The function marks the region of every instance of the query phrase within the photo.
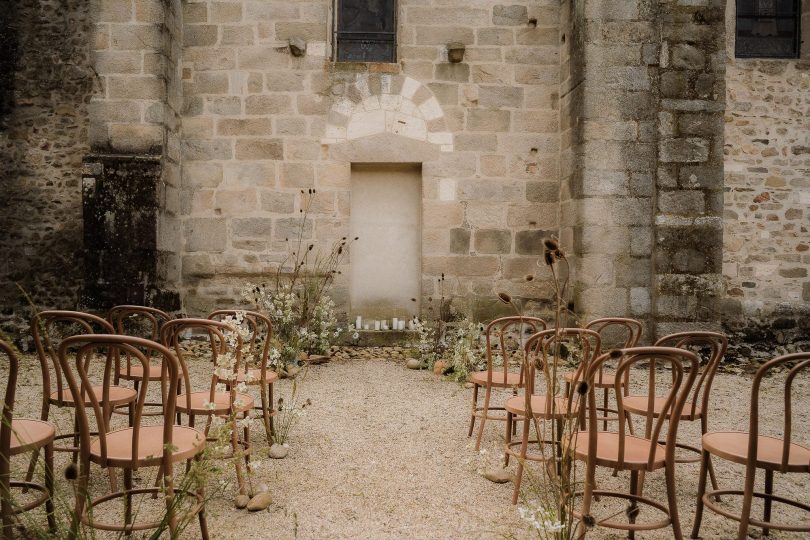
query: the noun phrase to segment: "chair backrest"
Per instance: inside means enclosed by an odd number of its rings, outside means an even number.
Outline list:
[[[164,467],[169,465],[169,448],[172,443],[172,427],[174,421],[179,375],[181,368],[178,360],[171,350],[153,341],[138,337],[115,335],[90,334],[73,336],[63,340],[59,348],[58,356],[69,389],[76,403],[89,402],[89,407],[76,407],[80,439],[80,450],[84,458],[88,455],[91,438],[91,429],[87,409],[91,410],[99,429],[98,437],[102,461],[106,460],[108,448],[107,431],[101,426],[106,426],[111,410],[109,397],[115,353],[128,355],[147,369],[151,356],[161,356],[164,375],[161,386],[167,388],[163,395],[163,428]],[[140,386],[133,409],[132,426],[134,433],[132,440],[132,455],[137,457],[140,441],[141,421],[149,387],[149,380],[145,378]],[[100,401],[95,393],[86,391],[93,385],[94,373],[102,378],[102,396]]]
[[[526,387],[526,397],[535,393],[535,376],[538,365],[542,370],[548,388],[544,390],[547,400],[547,407],[551,406],[552,398],[560,394],[560,383],[559,378],[563,373],[564,366],[560,365],[563,355],[573,355],[577,349],[580,355],[575,371],[575,380],[580,380],[585,371],[599,353],[601,340],[599,335],[595,330],[573,327],[567,328],[554,328],[541,331],[532,335],[525,344],[524,367],[527,376]],[[569,392],[569,409],[576,393]],[[531,414],[531,400],[527,397],[526,403],[527,409]],[[562,350],[568,351],[563,354]]]
[[[701,408],[703,417],[706,418],[709,410],[709,400],[712,383],[717,370],[728,346],[728,339],[724,334],[708,331],[690,331],[677,333],[662,337],[656,342],[654,346],[683,348],[688,350],[693,349],[708,350],[705,361],[701,361],[699,365],[699,373],[697,381],[693,387],[686,406],[686,418],[692,420],[696,418],[697,408]]]
[[[249,362],[261,369],[263,378],[266,372],[272,332],[272,322],[268,317],[258,312],[245,310],[215,310],[208,315],[208,319],[229,323],[228,317],[235,321],[240,317],[249,332],[247,336],[243,336],[243,340],[247,337],[242,352],[242,360],[246,369]]]
[[[211,354],[211,361],[214,365],[212,372],[210,388],[210,402],[214,402],[214,395],[216,391],[216,385],[221,382],[230,383],[231,405],[235,397],[236,376],[239,371],[241,363],[241,351],[243,344],[243,338],[234,326],[214,320],[197,318],[187,318],[168,321],[161,329],[161,341],[164,346],[173,349],[180,364],[186,390],[187,404],[190,408],[190,399],[191,387],[185,353],[183,349],[183,334],[188,331],[196,331],[205,333],[208,337],[208,342]]]
[[[10,453],[12,430],[13,411],[18,370],[18,360],[11,346],[0,339],[0,352],[7,357],[9,365],[8,377],[5,390],[2,414],[2,424],[0,424],[0,496],[2,507],[0,511],[2,515],[2,538],[13,538],[13,529],[10,487]]]
[[[585,378],[589,385],[588,392],[588,421],[589,453],[595,455],[598,430],[604,421],[597,416],[595,387],[593,383],[597,373],[602,364],[611,359],[619,360],[614,387],[619,418],[625,418],[624,397],[620,391],[621,380],[626,372],[638,364],[645,362],[649,363],[649,388],[647,411],[645,418],[645,437],[652,442],[646,465],[646,470],[652,470],[656,455],[657,444],[660,440],[664,422],[669,422],[665,443],[667,460],[674,459],[676,438],[681,413],[697,374],[699,359],[693,352],[678,348],[653,346],[619,349],[603,354],[589,366]],[[669,369],[672,373],[664,399],[663,410],[672,410],[670,418],[663,414],[655,415],[654,405],[658,368]],[[626,422],[617,422],[619,436],[618,467],[623,468],[626,436]]]
[[[507,345],[508,339],[512,333],[517,335],[517,346],[512,349],[521,352],[524,345],[524,338],[526,334],[534,334],[547,328],[546,322],[540,318],[524,316],[508,316],[493,320],[487,326],[485,330],[487,369],[487,379],[490,384],[494,367],[493,358],[496,345],[503,359],[502,369],[505,378],[508,372],[510,351]],[[521,368],[520,377],[520,382],[522,385],[525,376],[523,367]]]
[[[133,321],[146,323],[148,335],[140,335],[137,337],[143,337],[158,342],[160,338],[160,327],[174,317],[159,309],[145,306],[131,305],[118,305],[110,309],[106,317],[114,327],[117,333],[123,335],[137,335],[125,324]]]
[[[626,348],[636,347],[640,341],[643,331],[643,324],[639,321],[631,318],[615,317],[607,317],[593,320],[586,324],[585,328],[596,331],[600,336],[603,349]],[[605,364],[602,364],[597,375],[597,381],[601,383],[604,375]],[[628,395],[629,385],[629,373],[628,371],[624,386],[624,394]],[[598,354],[603,352],[601,349]]]
[[[763,379],[772,375],[773,371],[782,369],[786,370],[783,395],[784,399],[782,434],[783,445],[779,471],[783,473],[787,472],[790,454],[790,447],[793,436],[793,385],[797,377],[802,371],[810,369],[810,352],[800,352],[777,357],[760,366],[755,375],[752,387],[749,424],[748,456],[757,456],[758,438],[760,427],[759,419],[760,401],[760,392]],[[810,472],[810,463],[805,463],[806,471]],[[802,393],[799,399],[806,400],[806,394]],[[749,468],[755,466],[754,462],[750,459]],[[798,444],[806,444],[806,441],[802,441]],[[779,417],[773,415],[774,420]]]
[[[50,373],[53,369],[56,379],[57,400],[63,401],[65,390],[63,380],[61,364],[58,357],[59,342],[55,343],[53,333],[60,328],[71,330],[71,335],[82,334],[115,334],[114,328],[107,320],[92,314],[74,311],[54,310],[49,310],[36,313],[31,321],[31,331],[40,363],[43,379],[43,399],[47,401],[51,393],[51,380]]]

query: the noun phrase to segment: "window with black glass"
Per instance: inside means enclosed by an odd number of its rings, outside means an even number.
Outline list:
[[[396,61],[396,0],[336,0],[336,60],[343,62],[377,62],[392,63]]]
[[[735,56],[741,58],[798,58],[800,49],[800,0],[736,0],[736,37]]]

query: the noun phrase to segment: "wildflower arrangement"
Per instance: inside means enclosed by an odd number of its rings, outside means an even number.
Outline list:
[[[459,318],[459,314],[455,310],[452,304],[452,299],[446,296],[444,290],[446,278],[443,272],[438,280],[439,298],[435,301],[433,297],[428,297],[428,305],[426,309],[429,316],[424,320],[417,317],[413,318],[413,329],[416,333],[417,339],[414,349],[419,359],[426,368],[432,369],[436,361],[443,358],[451,346],[451,337],[449,333],[450,324]]]
[[[539,438],[560,441],[561,447],[559,453],[546,445],[539,445],[546,461],[539,474],[529,473],[521,494],[522,502],[518,510],[522,519],[529,523],[535,536],[544,540],[569,540],[577,538],[577,528],[574,522],[573,510],[576,488],[576,461],[567,449],[571,447],[578,421],[576,417],[564,415],[561,424],[539,418],[535,423]],[[555,238],[544,239],[544,253],[542,262],[550,271],[553,285],[554,329],[564,328],[569,313],[566,302],[569,271],[568,259]],[[545,395],[556,396],[562,395],[562,368],[570,364],[580,348],[576,343],[563,343],[561,335],[557,333],[552,347],[539,358],[534,359],[536,367],[542,372],[545,388],[535,390]],[[522,304],[505,292],[499,292],[498,296],[501,301],[513,307],[518,314],[522,314]],[[576,390],[573,400],[581,400],[587,390],[582,383]],[[556,417],[558,402],[552,398],[550,402],[551,410],[550,418]],[[583,518],[583,526],[588,529],[589,515]],[[526,276],[526,282],[534,281],[534,276]]]
[[[287,441],[290,433],[297,424],[306,414],[306,408],[312,405],[312,401],[308,398],[301,401],[299,394],[299,381],[305,380],[307,371],[306,368],[302,377],[293,380],[290,397],[286,402],[281,396],[278,400],[276,406],[277,413],[274,423],[273,444],[288,446]]]
[[[271,353],[274,368],[279,369],[291,364],[296,366],[300,352],[325,354],[340,334],[334,304],[327,294],[336,276],[341,273],[339,269],[351,245],[358,237],[351,239],[344,237],[333,243],[329,251],[324,254],[317,250],[315,244],[304,242],[305,230],[309,213],[316,195],[316,189],[301,190],[302,202],[300,224],[294,239],[284,239],[288,246],[287,254],[268,281],[260,284],[249,283],[242,289],[242,297],[259,311],[264,313],[272,320],[275,339]]]
[[[466,317],[456,324],[453,333],[449,356],[451,370],[451,378],[458,382],[466,382],[470,373],[486,369],[486,351],[483,341],[484,329],[482,325],[469,320]]]

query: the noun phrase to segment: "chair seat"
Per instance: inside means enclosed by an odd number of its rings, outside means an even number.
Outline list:
[[[642,414],[646,415],[649,408],[648,396],[640,395],[636,396],[628,396],[622,397],[622,403],[625,409],[632,413]],[[694,416],[691,412],[691,406],[687,404],[681,413],[680,418],[686,420],[694,420],[701,417],[702,411],[700,407],[695,407]],[[660,397],[655,397],[653,403],[653,415],[656,417],[660,416],[665,406],[666,398]],[[671,415],[668,411],[665,417],[669,418]]]
[[[665,466],[665,456],[666,450],[665,446],[640,437],[633,436],[625,434],[624,458],[623,465],[619,467],[619,447],[620,435],[616,432],[597,432],[597,441],[596,464],[602,466],[614,468],[618,467],[623,470],[646,470],[652,444],[656,445],[653,469],[657,469]],[[576,458],[584,461],[588,459],[588,432],[581,431],[574,434],[573,445]]]
[[[210,391],[202,391],[189,393],[190,399],[190,408],[187,404],[187,394],[181,394],[177,396],[176,409],[180,412],[197,415],[209,415],[211,414],[222,415],[231,413],[230,402],[230,392],[216,392],[214,396],[214,401],[215,407],[212,409],[205,406],[210,402]],[[254,405],[254,399],[248,394],[236,393],[235,401],[240,401],[241,405],[234,407],[234,412],[243,412],[252,409]]]
[[[247,371],[251,380],[252,381],[246,384],[261,384],[261,368],[249,368]],[[266,380],[269,385],[280,379],[277,373],[267,368],[266,373]],[[239,370],[237,377],[237,382],[245,382],[246,378],[244,368]]]
[[[724,459],[740,464],[748,464],[748,448],[749,434],[745,432],[710,432],[703,435],[702,440],[703,449]],[[782,439],[774,437],[758,435],[756,464],[757,468],[777,470],[781,467],[782,456],[784,444]],[[810,448],[796,443],[791,443],[788,460],[788,472],[810,472]]]
[[[109,388],[109,400],[111,405],[118,406],[134,402],[137,396],[137,392],[133,389],[124,387],[111,385]],[[74,406],[74,401],[73,396],[68,387],[62,390],[63,399],[60,401],[58,397],[58,391],[50,394],[51,400],[57,402]],[[103,399],[103,386],[99,385],[91,388],[92,393],[101,404]],[[86,397],[84,405],[88,406],[92,405],[89,397]]]
[[[126,366],[122,366],[119,370],[119,377],[130,380],[144,380],[144,370],[142,365],[133,365],[130,366],[128,372]],[[162,369],[161,363],[153,364],[150,363],[148,370],[148,380],[153,381],[161,379]]]
[[[615,383],[615,375],[611,373],[603,373],[600,380],[599,374],[597,373],[594,378],[594,387],[599,388],[613,388]],[[567,383],[573,383],[576,373],[576,372],[567,372],[563,375]],[[620,386],[624,387],[624,380],[620,381]]]
[[[33,419],[13,418],[11,425],[11,432],[10,454],[15,455],[24,452],[44,447],[53,441],[56,433],[56,429],[54,425],[47,421]]]
[[[531,395],[531,403],[532,415],[537,418],[560,418],[576,416],[578,409],[578,403],[572,403],[572,412],[568,412],[568,398],[560,397],[555,397],[556,406],[556,410],[553,415],[548,409],[547,397],[543,395]],[[525,396],[516,396],[506,400],[505,409],[510,413],[526,417]]]
[[[492,371],[491,386],[502,387],[518,387],[522,386],[520,373],[508,373],[505,375],[503,371]],[[478,385],[485,386],[487,385],[488,371],[481,371],[479,372],[474,372],[470,377],[470,381]]]
[[[164,426],[160,425],[140,426],[137,456],[133,457],[132,447],[134,428],[127,428],[106,433],[107,457],[106,465],[117,467],[132,468],[137,462],[137,466],[152,466],[159,465],[162,459],[164,444]],[[172,430],[172,452],[171,459],[173,463],[190,459],[204,449],[206,441],[205,434],[200,430],[185,426],[173,425]],[[105,464],[101,452],[101,441],[97,438],[90,445],[90,459],[96,463]]]

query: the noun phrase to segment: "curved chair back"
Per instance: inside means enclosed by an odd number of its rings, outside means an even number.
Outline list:
[[[547,328],[546,322],[540,318],[519,316],[509,316],[496,319],[490,322],[485,329],[487,368],[487,382],[491,385],[494,366],[493,357],[493,351],[497,344],[503,359],[503,364],[502,368],[505,381],[508,372],[510,351],[507,345],[507,340],[510,334],[516,332],[518,337],[518,346],[513,350],[522,351],[524,337],[527,332],[534,334]],[[522,366],[520,374],[520,384],[523,385],[525,373]]]
[[[707,331],[688,331],[669,335],[661,338],[656,342],[655,346],[683,348],[689,350],[699,349],[708,351],[705,361],[700,361],[698,379],[692,389],[691,395],[685,407],[686,411],[683,419],[694,420],[698,417],[698,408],[702,409],[700,415],[705,420],[709,410],[709,400],[712,383],[717,370],[728,346],[728,339],[724,334]]]
[[[119,335],[129,335],[146,338],[156,342],[160,341],[160,327],[173,318],[169,314],[156,308],[134,305],[118,305],[109,310],[107,318]],[[127,355],[125,376],[131,376],[131,360]],[[133,328],[133,323],[145,323],[144,331]],[[118,379],[119,372],[116,368],[116,384]],[[118,361],[115,366],[118,367]]]
[[[643,324],[639,321],[631,318],[613,317],[606,317],[593,320],[586,324],[585,328],[596,331],[600,335],[602,347],[607,348],[629,348],[637,346],[641,338],[643,331]],[[624,384],[624,394],[628,396],[629,384],[629,372],[627,372]],[[601,383],[604,372],[604,363],[598,373],[596,380]],[[601,349],[598,354],[602,353]]]
[[[115,353],[128,355],[147,370],[151,356],[161,356],[165,376],[160,383],[168,386],[168,391],[164,393],[163,422],[163,461],[164,467],[170,467],[170,450],[180,369],[179,360],[169,349],[151,340],[132,336],[88,334],[69,337],[62,341],[58,354],[63,372],[74,401],[78,403],[88,402],[98,426],[105,426],[111,412],[109,393],[113,373]],[[132,456],[137,456],[140,440],[141,422],[149,384],[148,378],[143,380],[139,388],[132,416]],[[76,407],[80,440],[80,451],[83,458],[89,459],[91,429],[86,407]],[[98,439],[102,461],[106,464],[108,457],[108,443],[106,429],[99,429]],[[100,401],[94,392],[85,391],[93,385],[92,380],[94,374],[102,379],[102,396]],[[75,353],[74,360],[70,359],[71,353]],[[136,459],[133,468],[138,468]]]
[[[588,415],[589,455],[595,456],[600,420],[597,416],[594,381],[598,371],[605,362],[611,359],[620,360],[616,373],[615,386],[618,414],[621,419],[628,413],[624,407],[624,397],[620,391],[620,381],[630,369],[643,362],[649,363],[650,376],[647,412],[645,416],[646,426],[646,438],[652,442],[645,469],[652,472],[656,455],[657,443],[661,438],[664,422],[668,421],[668,429],[665,440],[666,460],[674,460],[677,431],[681,414],[688,395],[697,375],[699,360],[696,354],[679,348],[665,347],[637,347],[625,349],[618,349],[602,355],[594,361],[587,371],[585,378],[589,385],[588,392]],[[663,410],[671,410],[672,414],[668,419],[666,414],[654,415],[658,367],[668,369],[673,373],[664,398]],[[627,425],[623,422],[618,422],[619,437],[618,468],[623,468],[625,463],[625,446]]]
[[[16,385],[18,370],[18,360],[12,348],[0,339],[0,351],[7,357],[9,366],[8,376],[4,398],[2,414],[2,424],[0,424],[0,500],[0,513],[2,517],[2,538],[13,538],[13,518],[14,512],[11,503],[10,482],[10,471],[12,424]]]
[[[261,369],[262,378],[266,373],[270,344],[270,340],[272,336],[272,322],[268,317],[258,312],[245,310],[215,310],[208,315],[208,319],[223,322],[230,324],[231,320],[236,321],[241,318],[242,324],[247,327],[248,333],[243,339],[247,338],[242,351],[242,359],[247,370],[249,362]]]
[[[182,334],[188,331],[201,331],[208,335],[211,354],[211,361],[214,365],[210,387],[210,401],[214,402],[217,384],[222,382],[230,385],[231,405],[235,399],[236,375],[240,369],[243,338],[234,326],[226,323],[208,319],[195,318],[173,319],[165,324],[161,330],[161,342],[165,347],[173,349],[179,362],[186,391],[187,407],[191,407],[191,386],[187,364],[182,346],[183,340]]]
[[[763,364],[756,372],[752,386],[749,425],[748,456],[757,456],[759,430],[760,392],[763,379],[770,376],[774,370],[781,369],[786,370],[784,386],[784,404],[782,428],[782,448],[779,472],[784,473],[788,471],[790,452],[790,447],[793,437],[793,404],[794,392],[793,385],[797,377],[802,371],[810,369],[810,352],[799,352],[778,357]],[[751,478],[756,467],[756,460],[750,458],[746,468],[751,469]],[[810,472],[810,463],[806,463],[803,471]],[[800,394],[800,399],[806,399],[806,394]],[[806,444],[807,441],[797,441],[798,444]]]
[[[579,349],[581,357],[577,363],[575,372],[576,380],[580,380],[590,364],[599,355],[601,339],[598,333],[594,330],[572,327],[569,328],[549,329],[536,333],[529,338],[525,345],[525,359],[527,410],[531,412],[531,400],[528,396],[534,394],[536,368],[540,368],[547,383],[552,382],[544,392],[546,396],[549,411],[553,397],[559,393],[560,386],[558,378],[563,372],[563,366],[559,365],[563,354],[574,354],[573,350]],[[569,392],[569,411],[574,397],[575,392]]]
[[[63,403],[65,389],[61,364],[58,355],[60,341],[54,343],[56,336],[51,335],[60,328],[71,330],[71,335],[82,334],[115,334],[114,327],[106,320],[98,316],[82,312],[58,310],[41,311],[31,319],[31,331],[40,363],[43,379],[43,400],[47,402],[51,394],[51,370],[53,370],[56,380],[57,400]]]

